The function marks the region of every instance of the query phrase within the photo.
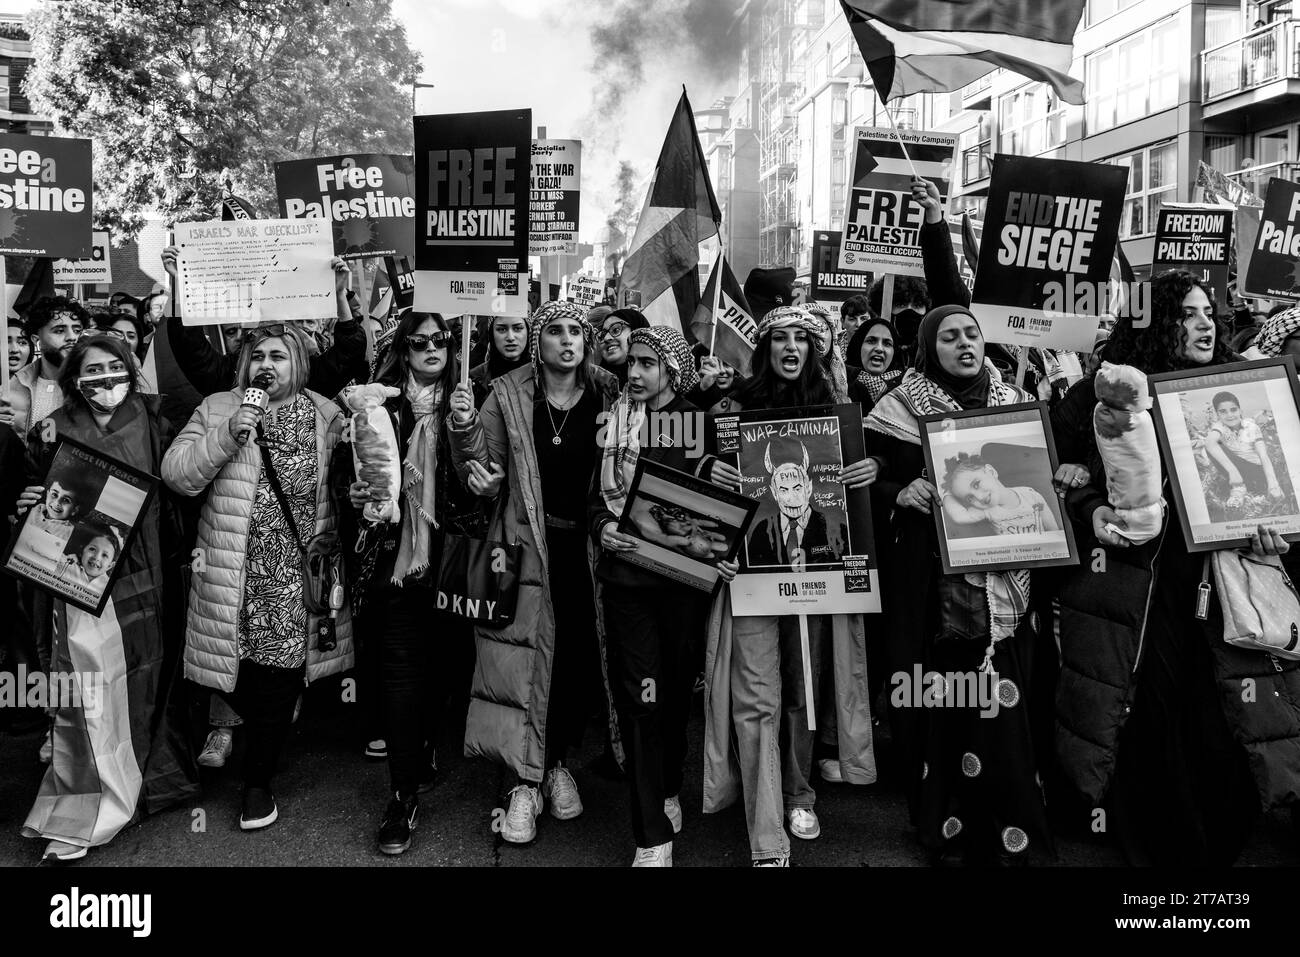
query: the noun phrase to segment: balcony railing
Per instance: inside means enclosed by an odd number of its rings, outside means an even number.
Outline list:
[[[1274,163],[1262,164],[1225,174],[1227,178],[1238,183],[1263,199],[1270,178],[1280,178],[1293,183],[1300,183],[1300,162],[1279,161]]]
[[[1202,52],[1202,100],[1206,102],[1259,87],[1280,79],[1300,78],[1300,23],[1288,20],[1276,22],[1252,31],[1241,37]]]
[[[963,185],[969,185],[980,180],[987,179],[991,174],[992,153],[991,148],[991,140],[986,140],[962,151],[962,179]]]

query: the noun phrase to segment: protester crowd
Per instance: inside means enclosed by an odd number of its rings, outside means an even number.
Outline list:
[[[464,753],[501,764],[510,779],[499,830],[505,842],[530,843],[545,813],[563,822],[583,815],[582,776],[570,762],[586,735],[597,735],[626,779],[634,866],[670,866],[684,823],[681,789],[702,779],[704,812],[742,804],[755,866],[788,866],[794,840],[854,840],[816,813],[818,788],[876,784],[883,763],[907,795],[914,834],[931,861],[994,865],[1054,860],[1054,837],[1103,809],[1130,864],[1231,865],[1264,812],[1300,806],[1300,663],[1226,645],[1217,603],[1196,617],[1203,561],[1186,547],[1173,503],[1148,541],[1133,543],[1092,425],[1102,361],[1148,374],[1210,367],[1249,356],[1300,355],[1300,307],[1273,313],[1261,325],[1218,314],[1205,286],[1185,271],[1154,276],[1149,325],[1121,317],[1093,353],[1076,356],[988,344],[969,305],[934,188],[918,182],[926,279],[896,278],[887,315],[883,279],[832,314],[795,290],[793,269],[756,269],[744,286],[759,324],[747,375],[633,309],[544,302],[528,317],[453,318],[405,310],[367,331],[342,260],[335,260],[337,313],[314,322],[224,328],[220,347],[172,314],[166,293],[94,316],[70,298],[42,298],[6,329],[10,383],[0,410],[0,503],[9,517],[67,521],[76,490],[43,484],[54,445],[65,437],[163,480],[130,545],[106,531],[90,560],[121,567],[100,617],[8,579],[0,580],[7,660],[47,672],[103,675],[103,708],[56,701],[34,720],[48,730],[38,759],[49,765],[22,832],[46,842],[43,858],[69,862],[110,841],[130,821],[195,797],[199,767],[222,768],[242,736],[242,830],[259,830],[277,821],[276,772],[306,684],[349,673],[359,688],[358,753],[388,760],[389,790],[375,797],[377,850],[393,856],[410,848],[422,816],[436,815],[437,742],[464,724]],[[619,559],[640,541],[618,529],[638,461],[654,461],[727,489],[740,488],[740,471],[712,448],[693,458],[680,446],[641,443],[646,416],[783,409],[859,402],[867,456],[842,468],[836,481],[870,491],[883,612],[808,616],[805,646],[797,615],[733,616],[728,588],[740,561],[717,561],[719,584],[711,595]],[[928,414],[1045,400],[1061,464],[1054,483],[1084,559],[1075,567],[945,575],[933,515],[946,495],[926,471],[919,420]],[[457,616],[436,599],[443,559],[472,536],[511,544],[519,557],[515,618],[507,625]],[[893,695],[893,675],[993,673],[1000,709],[918,707]],[[351,414],[366,396],[397,438],[392,470],[356,468],[362,435]],[[144,361],[158,336],[200,402],[160,393]],[[703,685],[704,754],[689,753],[686,729],[698,683]],[[1286,542],[1263,526],[1252,536],[1253,551],[1296,565]],[[476,336],[467,386],[461,376],[463,336]],[[796,548],[808,528],[790,522],[778,547]],[[245,400],[250,387],[266,395],[265,409]],[[1238,690],[1246,678],[1258,688],[1247,704]]]

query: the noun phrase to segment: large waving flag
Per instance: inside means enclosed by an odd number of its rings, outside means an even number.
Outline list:
[[[721,212],[708,177],[707,168],[687,96],[684,90],[669,128],[620,277],[618,303],[639,307],[651,324],[669,326],[689,335],[690,326],[701,300],[699,264],[713,259],[709,248],[716,249]]]
[[[743,293],[743,289],[725,258],[720,252],[689,329],[695,340],[710,347],[711,353],[744,375],[750,375],[751,358],[757,339],[757,324],[753,317],[753,312]]]
[[[1068,75],[1073,55],[1073,37],[1082,15],[1085,0],[840,0],[882,102],[921,92],[943,92],[957,90],[1000,67],[1051,85],[1065,102],[1083,104],[1083,82]]]

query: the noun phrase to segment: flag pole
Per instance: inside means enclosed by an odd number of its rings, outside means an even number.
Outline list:
[[[915,178],[922,179],[912,159],[894,118],[886,102],[882,100],[882,106],[891,127],[903,151],[904,156]]]
[[[717,325],[717,316],[720,305],[722,279],[723,275],[721,271],[724,263],[721,235],[719,233],[720,243],[719,250],[715,265],[714,273],[715,289],[712,306],[711,321],[711,332],[709,350],[709,358],[713,357],[715,348]]]

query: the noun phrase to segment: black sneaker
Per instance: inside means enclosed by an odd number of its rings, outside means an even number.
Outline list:
[[[239,824],[241,830],[249,831],[264,828],[274,823],[278,817],[278,809],[272,792],[267,788],[245,787],[243,794],[242,809]]]
[[[411,844],[412,834],[416,827],[419,813],[418,797],[403,798],[398,794],[394,794],[387,807],[378,832],[378,848],[380,852],[389,855],[398,855],[408,850]]]

